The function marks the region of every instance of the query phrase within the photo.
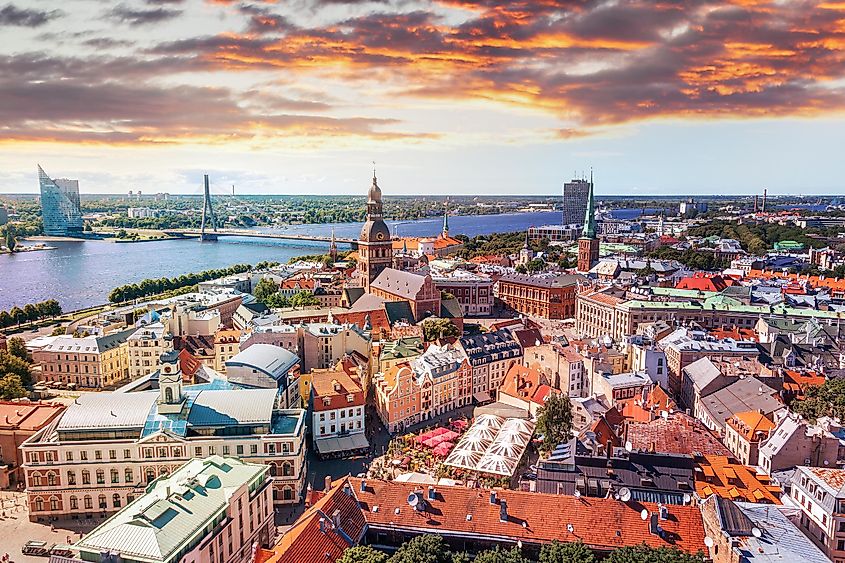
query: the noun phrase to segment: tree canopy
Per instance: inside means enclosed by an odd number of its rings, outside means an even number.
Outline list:
[[[389,559],[389,563],[456,563],[455,557],[442,537],[438,535],[432,535],[428,534],[415,537],[402,545],[393,556]]]
[[[479,553],[473,561],[476,563],[532,563],[531,560],[523,556],[517,547],[514,547],[509,550],[503,550],[497,547],[495,549],[489,550]]]
[[[549,451],[568,438],[572,429],[572,407],[569,397],[564,393],[550,393],[542,407],[538,410],[536,431],[543,436],[542,451]]]
[[[256,285],[253,290],[253,294],[257,300],[265,304],[268,298],[278,292],[279,287],[275,282],[268,278],[262,278]]]
[[[595,563],[596,559],[592,551],[581,542],[573,543],[564,543],[556,541],[545,545],[541,549],[539,563]]]
[[[356,546],[345,550],[336,563],[387,563],[389,557],[384,553],[379,551],[369,546]]]
[[[445,338],[456,337],[460,336],[460,330],[448,319],[437,318],[427,320],[422,323],[423,332],[425,340],[430,342]]]
[[[823,416],[830,416],[838,418],[845,418],[845,379],[827,379],[822,385],[807,388],[804,392],[804,398],[793,401],[790,406],[793,411],[801,415],[806,419],[813,421]]]

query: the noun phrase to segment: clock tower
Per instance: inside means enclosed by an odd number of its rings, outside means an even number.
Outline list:
[[[367,211],[367,219],[362,228],[358,243],[358,252],[359,256],[358,271],[363,286],[368,293],[373,280],[386,268],[391,267],[393,254],[391,237],[389,229],[383,218],[382,194],[374,170],[372,184],[368,192]]]

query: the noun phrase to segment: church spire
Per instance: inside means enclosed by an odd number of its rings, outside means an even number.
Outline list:
[[[442,233],[443,238],[448,237],[449,230],[448,217],[448,209],[449,201],[447,196],[445,206]]]
[[[597,232],[595,216],[593,185],[593,178],[592,169],[591,169],[589,189],[584,224],[582,232],[582,238],[587,238],[592,239],[596,238],[596,230]]]

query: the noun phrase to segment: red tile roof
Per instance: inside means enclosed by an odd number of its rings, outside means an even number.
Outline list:
[[[697,463],[695,485],[697,494],[702,498],[706,498],[713,494],[736,501],[758,503],[781,504],[779,499],[781,488],[776,485],[772,485],[769,476],[765,474],[757,474],[755,470],[740,463],[728,456],[712,455],[707,455],[696,459]]]
[[[845,484],[845,470],[841,469],[819,468],[813,467],[807,469],[822,481],[837,491],[841,489]]]
[[[695,453],[730,456],[731,452],[699,421],[684,413],[675,412],[664,418],[660,416],[649,422],[632,422],[628,424],[626,439],[631,442],[633,448],[641,450],[690,455]]]
[[[186,349],[179,350],[178,358],[180,369],[183,375],[183,379],[191,380],[196,373],[203,364],[203,362],[194,356]]]
[[[282,537],[272,549],[273,555],[263,561],[267,563],[324,563],[336,561],[346,548],[356,544],[362,536],[365,528],[365,517],[354,497],[344,491],[344,486],[349,486],[346,478],[333,482],[331,489],[306,511]],[[340,526],[340,531],[335,530],[333,520],[336,513]],[[323,531],[319,525],[323,518]],[[352,545],[344,536],[352,540]]]
[[[318,412],[358,406],[363,406],[365,402],[365,397],[359,382],[344,370],[311,370],[311,385],[313,393],[312,409]],[[350,395],[353,401],[347,400]]]
[[[650,503],[625,503],[612,499],[597,498],[579,499],[572,496],[536,493],[508,490],[497,491],[498,500],[504,500],[507,506],[507,520],[500,521],[500,504],[490,505],[490,490],[442,486],[436,488],[435,500],[428,500],[427,490],[422,492],[429,510],[422,512],[412,510],[407,501],[410,494],[420,490],[416,484],[373,480],[367,481],[366,491],[360,491],[360,479],[349,479],[370,528],[405,529],[418,533],[432,532],[443,535],[477,536],[480,540],[493,538],[512,543],[518,540],[539,545],[553,541],[571,542],[582,541],[591,548],[604,551],[645,543],[654,547],[673,545],[687,552],[705,551],[703,521],[697,506],[671,506],[669,518],[659,522],[665,532],[663,537],[650,533],[648,522],[641,519],[640,512],[644,509],[655,513],[658,505]]]
[[[65,406],[59,403],[42,402],[34,403],[26,403],[7,401],[0,401],[0,430],[12,430],[37,431],[55,418],[64,410]]]
[[[703,291],[718,292],[723,290],[727,287],[734,285],[735,281],[717,274],[708,274],[701,272],[697,272],[692,276],[683,278],[674,286],[679,289],[690,289]]]

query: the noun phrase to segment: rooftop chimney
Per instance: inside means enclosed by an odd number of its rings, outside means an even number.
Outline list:
[[[499,517],[501,522],[505,522],[508,521],[507,503],[503,498],[500,502],[500,515]]]
[[[661,536],[661,529],[658,522],[658,514],[652,513],[649,519],[649,532],[654,535]]]
[[[490,494],[490,504],[492,505],[497,504],[497,494],[495,491],[491,491]]]
[[[366,492],[367,488],[367,484],[365,479],[364,481],[362,478],[360,486],[361,493]]]
[[[436,491],[434,487],[429,485],[428,490],[428,499],[431,500],[435,500],[436,498]]]
[[[327,492],[331,487],[332,481],[331,476],[327,475],[325,478],[324,483],[324,492]]]

